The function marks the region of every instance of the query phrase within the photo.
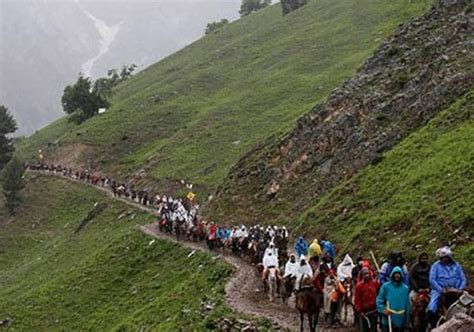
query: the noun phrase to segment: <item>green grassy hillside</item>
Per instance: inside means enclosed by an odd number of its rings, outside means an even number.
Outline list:
[[[208,255],[196,252],[191,258],[187,258],[189,251],[178,245],[163,241],[157,241],[150,245],[151,239],[135,229],[135,224],[148,223],[152,220],[149,214],[136,211],[97,192],[93,189],[63,181],[40,177],[30,180],[24,194],[25,203],[15,218],[10,218],[0,209],[0,310],[0,319],[10,317],[13,321],[9,329],[13,331],[79,331],[90,330],[139,331],[160,330],[164,331],[205,330],[213,325],[217,317],[234,315],[222,304],[225,281],[231,273],[231,268]],[[78,233],[73,233],[96,202],[107,203],[107,209]],[[206,297],[217,306],[211,311],[201,311],[201,303]],[[129,212],[127,216],[118,220],[119,216]]]
[[[44,129],[23,143],[22,150],[32,157],[41,148],[50,161],[59,150],[59,159],[77,152],[70,164],[80,164],[128,177],[133,172],[143,169],[155,185],[173,184],[172,180],[186,179],[193,182],[203,191],[214,189],[235,162],[257,142],[271,135],[285,132],[291,128],[298,117],[323,98],[343,80],[348,78],[398,24],[424,12],[431,5],[432,0],[347,0],[343,1],[323,0],[311,0],[307,6],[283,18],[278,4],[237,21],[205,37],[173,55],[143,71],[117,88],[112,99],[113,107],[105,114],[97,117],[78,127],[71,126],[63,119]]]
[[[434,250],[442,245],[449,243],[453,244],[456,258],[463,262],[467,270],[474,274],[474,245],[472,241],[474,233],[474,89],[472,91],[441,113],[426,126],[411,135],[391,151],[384,154],[382,162],[375,166],[368,167],[353,178],[337,187],[319,201],[298,220],[297,231],[317,235],[325,234],[341,246],[341,251],[359,252],[367,255],[367,249],[372,249],[384,256],[390,249],[399,248],[412,258],[426,249],[434,260]]]

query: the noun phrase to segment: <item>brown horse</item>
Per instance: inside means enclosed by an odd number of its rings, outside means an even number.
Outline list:
[[[259,263],[260,262],[258,254],[258,243],[256,240],[252,240],[249,244],[248,249],[248,253],[250,260],[251,264],[253,264],[255,265]]]
[[[266,287],[264,287],[268,290],[269,302],[273,302],[275,298],[279,295],[278,282],[279,284],[279,274],[277,269],[273,267],[272,267],[267,270],[266,278],[265,279]]]
[[[176,220],[173,222],[173,226],[176,237],[176,238],[179,242],[181,238],[182,237],[186,235],[185,225],[184,221],[180,220]]]
[[[429,290],[420,290],[415,298],[413,302],[411,319],[412,327],[414,332],[423,332],[427,330],[428,324],[428,317],[426,311],[426,309],[430,301],[430,297]]]
[[[291,295],[294,291],[296,279],[296,277],[290,276],[286,276],[281,280],[282,285],[280,293],[281,295],[282,301],[284,304],[288,304],[288,300],[291,296]]]
[[[304,317],[306,314],[308,319],[310,330],[310,332],[315,332],[318,321],[319,316],[321,307],[321,298],[316,288],[312,286],[311,278],[307,278],[302,282],[303,286],[296,292],[296,307],[300,314],[300,331],[303,332],[304,330]]]
[[[451,306],[452,305],[458,300],[463,293],[463,291],[461,290],[456,289],[452,288],[448,288],[443,291],[443,292],[440,299],[440,303],[438,312],[439,318],[437,325],[438,326],[442,324],[448,320],[448,311]]]

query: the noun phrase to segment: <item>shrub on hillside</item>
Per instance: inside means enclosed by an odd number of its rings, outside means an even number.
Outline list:
[[[254,12],[264,8],[270,5],[271,4],[271,0],[243,0],[240,8],[239,13],[241,17],[249,15]]]
[[[207,24],[205,32],[206,35],[212,32],[217,30],[222,27],[230,23],[229,22],[227,19],[222,19],[221,21],[217,21],[213,22]]]
[[[283,16],[307,4],[307,0],[281,0],[280,2],[282,9]]]

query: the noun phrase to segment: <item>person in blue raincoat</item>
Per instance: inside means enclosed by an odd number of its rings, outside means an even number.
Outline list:
[[[336,251],[334,246],[332,242],[324,239],[323,238],[321,242],[322,252],[322,256],[326,255],[325,254],[325,253],[329,253],[332,258],[335,259],[336,255]]]
[[[294,248],[299,257],[306,256],[308,251],[308,244],[303,237],[299,237],[299,238]]]
[[[435,328],[438,318],[437,314],[439,306],[439,302],[444,289],[448,288],[452,288],[460,290],[465,289],[467,285],[466,277],[460,264],[454,261],[452,252],[449,247],[442,247],[435,252],[440,259],[431,266],[429,278],[431,287],[430,303],[427,308],[430,324]]]
[[[382,328],[384,332],[389,331],[389,325],[391,322],[392,332],[404,332],[408,324],[411,311],[411,304],[409,298],[409,289],[407,285],[403,283],[403,271],[399,266],[395,266],[392,270],[390,276],[390,280],[381,286],[378,294],[376,303],[377,305],[377,310],[382,316]]]

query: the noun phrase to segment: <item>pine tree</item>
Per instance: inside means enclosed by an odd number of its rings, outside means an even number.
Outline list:
[[[14,149],[12,142],[12,139],[7,136],[16,131],[17,127],[16,122],[13,117],[5,106],[0,105],[0,172],[11,159]]]
[[[17,157],[13,157],[5,167],[2,172],[2,181],[3,193],[5,200],[5,205],[12,216],[13,214],[14,216],[16,208],[20,205],[21,200],[19,192],[23,189],[25,185],[23,175],[24,177],[24,168],[22,163]]]

